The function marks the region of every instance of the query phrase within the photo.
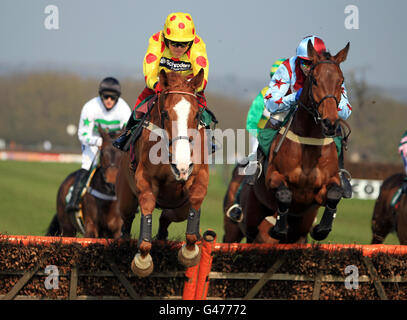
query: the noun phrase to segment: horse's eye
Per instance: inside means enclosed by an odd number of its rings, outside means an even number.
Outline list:
[[[317,86],[317,82],[315,78],[313,78],[313,85]]]

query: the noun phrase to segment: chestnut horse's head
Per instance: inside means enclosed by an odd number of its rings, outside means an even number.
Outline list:
[[[171,168],[176,180],[185,181],[189,178],[193,168],[191,140],[193,142],[199,125],[201,112],[195,92],[201,85],[204,77],[204,71],[202,68],[195,77],[188,79],[180,74],[175,72],[166,73],[163,69],[160,73],[160,86],[162,90],[160,99],[161,119],[161,126],[167,133],[171,150],[170,155],[170,160]]]
[[[113,146],[112,143],[119,135],[122,132],[111,132],[105,131],[99,124],[98,130],[103,140],[102,144],[100,148],[100,165],[105,182],[109,184],[115,185],[120,162],[122,154],[122,152]]]
[[[338,113],[338,108],[341,98],[342,91],[341,86],[344,81],[344,77],[339,64],[346,60],[350,44],[348,44],[334,56],[327,52],[320,54],[314,49],[311,41],[308,42],[308,57],[312,60],[312,65],[308,74],[308,99],[308,105],[312,106],[308,109],[317,121],[321,121],[324,135],[330,137],[335,135],[339,120]]]

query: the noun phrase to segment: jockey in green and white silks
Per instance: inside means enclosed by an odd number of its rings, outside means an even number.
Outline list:
[[[104,106],[101,95],[87,102],[83,107],[80,117],[78,132],[78,137],[82,147],[82,168],[88,170],[92,169],[90,168],[98,149],[102,143],[102,138],[98,131],[98,124],[103,129],[111,131],[120,131],[126,123],[131,114],[131,110],[128,104],[123,99],[119,97],[115,105],[110,109],[108,109]]]
[[[109,77],[102,80],[99,86],[99,95],[89,101],[83,106],[80,117],[78,129],[78,138],[81,143],[82,153],[82,164],[81,168],[76,174],[71,197],[65,208],[65,212],[75,211],[79,210],[80,195],[92,169],[92,166],[96,166],[98,162],[98,152],[99,148],[102,144],[102,138],[99,133],[98,126],[100,125],[102,129],[110,131],[119,131],[124,127],[131,113],[131,110],[127,103],[120,97],[121,93],[121,89],[120,84],[117,79]]]

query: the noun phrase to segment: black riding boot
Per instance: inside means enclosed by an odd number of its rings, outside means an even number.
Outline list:
[[[341,182],[341,186],[343,190],[343,197],[346,198],[351,198],[352,196],[352,187],[350,183],[351,176],[349,172],[345,169],[344,168],[343,148],[342,146],[338,161],[339,169],[339,174]]]
[[[65,210],[65,212],[75,211],[79,210],[79,206],[80,198],[83,188],[87,180],[89,172],[88,170],[82,168],[77,172],[73,186],[73,190],[69,201],[66,205]]]
[[[135,115],[133,111],[126,125],[126,127],[124,133],[122,134],[112,143],[114,147],[115,147],[120,150],[124,151],[124,146],[125,148],[126,143],[130,137],[132,132],[131,129],[137,124],[137,120],[135,118],[134,119]]]

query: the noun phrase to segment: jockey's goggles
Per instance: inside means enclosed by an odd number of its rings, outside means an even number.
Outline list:
[[[107,94],[102,94],[102,98],[105,100],[109,99],[109,98],[114,101],[118,99],[118,96],[117,95]]]
[[[300,63],[303,67],[307,69],[310,68],[311,64],[312,66],[312,61],[309,61],[304,59],[300,59]]]
[[[174,47],[179,47],[184,48],[188,46],[191,42],[190,41],[188,42],[179,42],[168,40],[169,44]]]

